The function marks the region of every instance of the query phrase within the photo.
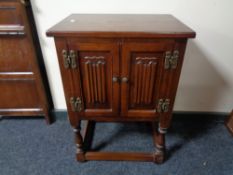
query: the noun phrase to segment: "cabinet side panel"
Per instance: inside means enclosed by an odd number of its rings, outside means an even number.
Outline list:
[[[70,103],[70,99],[71,97],[75,97],[79,95],[75,90],[74,84],[73,82],[72,73],[71,69],[69,69],[65,68],[64,64],[63,51],[64,50],[68,51],[69,48],[68,47],[66,38],[55,38],[55,42],[56,46],[57,54],[60,70],[64,92],[67,108],[69,120],[72,126],[75,127],[76,127],[78,117],[72,109]]]
[[[161,95],[165,98],[170,99],[169,109],[168,112],[162,114],[160,118],[160,127],[163,128],[167,128],[170,126],[172,117],[172,113],[176,95],[177,90],[180,77],[181,70],[182,68],[185,51],[186,47],[187,39],[178,39],[175,44],[173,50],[179,52],[178,62],[177,63],[177,67],[174,69],[169,69],[165,70],[163,74],[163,78],[161,91]]]

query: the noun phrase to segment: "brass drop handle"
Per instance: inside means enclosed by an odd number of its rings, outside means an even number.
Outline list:
[[[120,80],[124,83],[127,83],[128,82],[128,78],[126,77],[124,77]]]

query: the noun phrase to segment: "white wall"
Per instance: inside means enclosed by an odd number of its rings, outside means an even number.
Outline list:
[[[175,106],[175,110],[184,111],[206,111],[229,112],[233,107],[233,8],[233,0],[141,0],[76,0],[32,0],[32,3],[43,53],[50,83],[52,94],[56,109],[66,109],[59,69],[55,51],[54,42],[52,38],[47,38],[45,34],[46,30],[59,21],[72,13],[152,13],[152,14],[165,13],[172,14],[195,30],[197,34],[197,38],[189,41],[186,53],[185,60]]]

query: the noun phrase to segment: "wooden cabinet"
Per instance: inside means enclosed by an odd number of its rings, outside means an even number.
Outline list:
[[[49,115],[49,110],[52,106],[51,98],[49,92],[43,61],[32,13],[30,1],[10,0],[4,0],[0,2],[0,93],[0,115],[5,116],[45,116],[47,123],[51,123],[51,119]],[[44,90],[47,89],[47,92]]]
[[[189,28],[170,15],[72,15],[67,18],[52,28],[47,33],[48,36],[55,36],[55,40],[58,58],[62,76],[70,122],[76,134],[77,152],[77,158],[79,161],[90,160],[139,160],[152,161],[160,163],[164,160],[165,144],[165,133],[171,122],[172,111],[182,65],[187,39],[195,37],[195,33]],[[84,151],[83,144],[83,137],[80,133],[80,120],[97,121],[107,121],[111,122],[118,121],[124,122],[129,121],[147,121],[152,123],[155,147],[155,152],[151,153],[113,153]]]

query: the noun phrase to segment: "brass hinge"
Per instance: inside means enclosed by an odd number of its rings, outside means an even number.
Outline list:
[[[70,68],[75,69],[77,67],[76,58],[76,54],[74,50],[72,50],[68,51],[64,49],[63,51],[62,49],[63,61],[64,66],[66,69]]]
[[[178,50],[174,50],[172,54],[171,51],[167,51],[165,54],[165,61],[164,65],[165,69],[175,69],[177,67],[179,56],[179,52]]]
[[[80,112],[82,109],[82,101],[80,97],[74,98],[76,97],[71,97],[70,100],[71,108],[73,112]]]
[[[170,99],[159,99],[157,105],[157,111],[158,113],[167,112],[169,111],[170,101]]]

